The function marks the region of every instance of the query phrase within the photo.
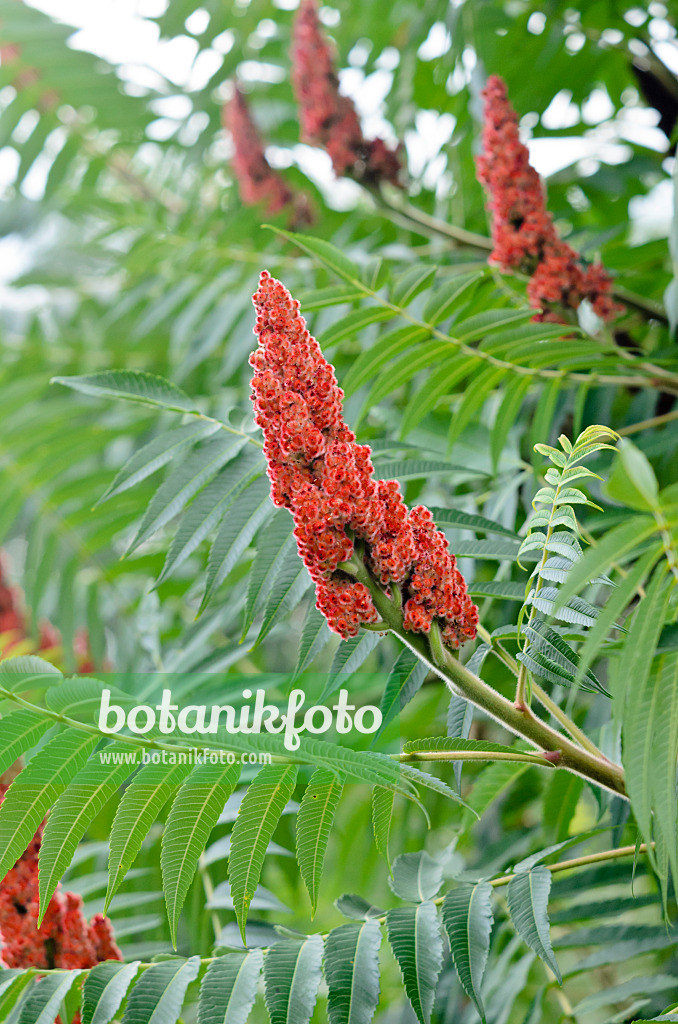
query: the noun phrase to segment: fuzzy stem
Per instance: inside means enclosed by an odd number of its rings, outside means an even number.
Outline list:
[[[528,708],[521,710],[463,665],[444,648],[441,653],[436,635],[428,637],[405,630],[401,612],[373,578],[364,564],[354,570],[354,576],[368,587],[377,610],[389,629],[443,680],[451,691],[464,697],[513,733],[525,739],[538,749],[558,755],[556,764],[618,795],[626,796],[623,769],[583,748],[549,726]]]

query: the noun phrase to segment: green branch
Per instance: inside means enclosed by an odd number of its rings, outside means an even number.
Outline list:
[[[439,634],[434,628],[427,637],[404,629],[402,612],[376,581],[362,562],[358,563],[354,552],[353,560],[339,566],[368,587],[377,610],[391,632],[443,680],[451,691],[464,697],[514,734],[526,740],[538,749],[554,756],[548,758],[558,767],[564,768],[618,795],[626,796],[623,768],[583,748],[549,726],[529,708],[518,708],[467,668],[439,642]]]

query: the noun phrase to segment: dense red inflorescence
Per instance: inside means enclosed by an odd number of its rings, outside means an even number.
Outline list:
[[[433,621],[438,620],[445,643],[454,648],[475,636],[478,616],[443,534],[433,524],[430,512],[422,506],[407,509],[395,481],[374,481],[370,447],[359,443],[342,418],[342,394],[331,366],[324,358],[288,290],[264,271],[253,299],[257,314],[255,330],[260,345],[249,360],[255,371],[252,383],[256,422],[263,429],[273,503],[291,510],[299,552],[316,586],[317,604],[333,630],[345,638],[356,635],[362,623],[376,623],[378,616],[368,587],[337,567],[352,557],[355,539],[360,543],[366,565],[384,588],[396,583],[401,588],[406,629],[427,634]]]
[[[234,147],[233,167],[238,183],[242,201],[248,205],[262,204],[270,215],[275,215],[287,207],[291,209],[294,226],[298,227],[312,223],[313,219],[311,208],[306,196],[293,190],[285,181],[282,176],[271,167],[266,157],[263,142],[255,125],[244,96],[236,85],[231,100],[225,104],[222,113],[224,127],[230,132]]]
[[[352,100],[339,92],[339,81],[335,68],[333,53],[320,24],[315,0],[302,0],[294,25],[292,53],[292,82],[299,106],[302,141],[325,148],[331,159],[336,176],[349,175],[363,182],[376,185],[386,181],[398,186],[401,169],[398,153],[391,150],[382,139],[366,140],[363,134],[359,118]]]
[[[612,279],[600,264],[585,265],[578,253],[560,239],[545,204],[544,192],[539,176],[529,161],[529,150],[520,142],[518,119],[508,99],[505,83],[496,75],[489,78],[483,94],[485,102],[484,112],[483,153],[477,160],[478,177],[489,193],[489,209],[492,216],[493,260],[504,269],[517,269],[532,276],[527,288],[530,304],[545,311],[537,318],[566,322],[560,311],[564,306],[576,310],[584,299],[588,300],[596,314],[604,320],[613,320],[624,309],[612,297]]]
[[[2,957],[5,966],[12,968],[36,967],[73,969],[91,967],[105,959],[122,960],[122,955],[116,944],[110,920],[98,914],[88,923],[82,912],[82,897],[59,887],[50,901],[40,928],[37,927],[39,902],[38,889],[38,865],[42,834],[42,825],[24,853],[0,884],[0,930]],[[0,787],[0,802],[4,797],[9,785],[2,783]],[[20,772],[13,785],[21,785]]]
[[[42,830],[41,825],[27,849],[0,883],[0,968],[23,968],[32,967],[74,969],[91,967],[104,960],[122,960],[122,955],[116,944],[111,922],[100,913],[87,922],[82,912],[82,897],[59,887],[50,901],[41,925],[37,927],[39,903],[38,872]],[[35,648],[29,638],[21,592],[7,582],[7,571],[4,558],[0,558],[0,659]],[[94,667],[86,631],[78,631],[74,643],[74,652],[80,673],[92,671]],[[38,650],[45,653],[61,647],[61,635],[48,621],[40,624]],[[14,784],[21,785],[18,761],[0,780],[0,803],[4,798],[13,775],[20,780]],[[77,1013],[72,1024],[79,1024],[80,1017]]]
[[[30,638],[28,622],[23,603],[23,596],[19,588],[8,583],[7,558],[0,551],[0,659],[22,654],[38,652],[48,659],[61,654],[61,634],[49,621],[40,621],[37,626],[38,635],[36,643]],[[95,670],[87,629],[78,629],[75,634],[73,642],[73,652],[78,674],[87,674]]]

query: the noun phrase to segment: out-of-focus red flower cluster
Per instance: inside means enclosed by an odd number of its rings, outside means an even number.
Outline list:
[[[31,640],[21,592],[18,587],[12,586],[8,581],[8,574],[5,556],[0,551],[0,658],[4,658],[37,651],[45,655],[57,654],[61,647],[61,637],[59,632],[49,621],[43,621],[38,624],[38,638],[36,644]],[[90,648],[87,630],[81,629],[76,632],[73,647],[78,674],[87,674],[94,671],[95,667]]]
[[[59,887],[52,897],[39,930],[37,926],[39,904],[38,865],[42,834],[42,825],[24,853],[0,883],[0,968],[22,968],[33,967],[73,969],[91,967],[104,960],[122,960],[122,954],[116,944],[111,922],[100,913],[87,922],[82,913],[82,897]],[[40,622],[38,645],[29,640],[27,619],[20,589],[8,583],[6,561],[0,552],[0,659],[38,649],[42,654],[57,653],[61,646],[61,635],[50,622]],[[85,674],[95,669],[86,630],[76,633],[74,648],[79,674]],[[10,785],[9,774],[17,774],[18,763],[0,779],[0,804]],[[72,1024],[79,1024],[81,1016],[77,1013]]]
[[[398,185],[401,168],[398,153],[390,150],[382,139],[367,140],[364,136],[356,109],[351,99],[341,95],[331,47],[322,30],[315,0],[302,0],[294,25],[292,53],[292,83],[299,106],[302,141],[325,148],[331,158],[336,176],[348,175],[370,184],[390,183]]]
[[[222,112],[224,127],[230,131],[234,146],[233,169],[237,179],[242,200],[247,205],[263,204],[268,214],[275,215],[286,207],[291,208],[293,226],[298,227],[312,223],[313,217],[308,198],[302,193],[296,192],[287,184],[282,176],[271,167],[266,157],[263,143],[241,90],[236,85],[232,98],[224,107]]]
[[[537,319],[566,322],[558,307],[577,309],[584,299],[589,301],[595,313],[604,320],[613,320],[625,308],[614,302],[612,294],[612,279],[600,264],[585,265],[577,252],[559,238],[545,203],[545,196],[539,176],[529,162],[529,150],[520,142],[518,119],[508,99],[505,82],[494,74],[489,78],[484,93],[483,154],[477,160],[478,177],[488,190],[494,248],[491,258],[504,269],[517,269],[531,276],[527,291],[530,303],[545,310]]]
[[[82,897],[58,887],[50,902],[40,927],[37,926],[39,904],[38,887],[38,865],[42,834],[42,825],[22,856],[0,884],[0,966],[7,968],[61,968],[66,969],[89,968],[104,960],[123,960],[122,954],[115,942],[112,926],[109,920],[99,913],[88,923],[82,912]],[[7,783],[0,783],[0,803],[9,787]],[[80,1018],[77,1014],[73,1024],[78,1024]],[[21,785],[19,772],[19,780],[13,784]]]
[[[368,588],[337,567],[351,558],[356,540],[363,546],[365,563],[381,585],[399,584],[403,597],[406,628],[427,634],[434,619],[439,620],[445,643],[454,648],[475,636],[478,616],[443,534],[435,528],[429,511],[421,505],[408,511],[395,481],[374,481],[370,447],[359,443],[342,418],[342,394],[331,366],[324,358],[317,342],[309,333],[297,303],[284,286],[264,271],[253,299],[257,313],[255,331],[260,344],[249,360],[253,367],[252,392],[256,421],[263,431],[274,504],[291,510],[299,552],[316,586],[317,604],[333,630],[345,638],[356,635],[362,623],[375,623],[379,618]]]

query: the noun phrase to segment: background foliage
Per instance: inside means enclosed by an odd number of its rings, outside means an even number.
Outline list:
[[[678,85],[666,62],[676,34],[665,4],[396,1],[390,5],[340,2],[323,9],[349,87],[384,96],[378,113],[406,144],[410,168],[407,198],[388,192],[381,203],[352,183],[333,186],[323,157],[301,146],[289,78],[290,3],[172,0],[156,20],[162,38],[189,37],[223,58],[204,88],[183,89],[158,75],[131,84],[124,71],[67,45],[71,30],[21,2],[0,0],[0,136],[7,176],[0,216],[4,252],[26,261],[11,281],[0,325],[0,533],[35,624],[49,617],[61,630],[66,671],[76,630],[86,625],[99,676],[114,667],[116,684],[129,694],[150,693],[158,671],[204,703],[236,692],[252,675],[280,701],[295,671],[313,670],[304,685],[319,696],[347,685],[353,696],[395,712],[382,749],[436,735],[509,744],[508,733],[456,701],[391,638],[337,644],[316,614],[285,514],[270,506],[249,400],[247,357],[253,346],[251,294],[264,265],[297,295],[346,392],[346,419],[373,448],[378,475],[401,480],[408,502],[426,501],[447,533],[488,629],[513,657],[524,647],[515,630],[536,556],[523,543],[547,464],[533,446],[604,423],[631,440],[586,462],[607,481],[586,480],[583,488],[603,510],[578,506],[580,556],[558,550],[542,585],[576,659],[564,666],[536,627],[523,654],[555,698],[611,758],[623,757],[633,806],[575,776],[512,760],[437,766],[419,793],[432,829],[414,800],[395,798],[389,846],[395,877],[384,864],[384,789],[376,788],[373,835],[370,778],[345,784],[327,846],[321,885],[301,842],[295,865],[295,802],[262,838],[254,859],[262,880],[246,926],[249,951],[199,962],[240,943],[234,910],[247,889],[226,871],[237,802],[246,791],[252,821],[261,819],[259,786],[235,790],[217,824],[180,900],[168,845],[181,820],[181,790],[170,811],[159,802],[138,834],[143,843],[109,909],[127,962],[180,953],[143,971],[122,1012],[126,1022],[150,1019],[143,1005],[163,1006],[157,1020],[245,1020],[266,947],[265,999],[272,1020],[368,1020],[380,988],[377,1021],[477,1021],[480,1006],[491,1024],[563,1020],[590,1023],[650,1019],[678,1001],[675,917],[675,760],[678,713],[673,583],[676,575],[675,353],[676,226],[648,232],[642,197],[668,208]],[[524,282],[487,267],[485,247],[459,244],[444,225],[488,236],[484,199],[473,170],[480,129],[479,92],[488,73],[500,73],[534,138],[585,137],[593,155],[564,167],[548,179],[548,206],[571,243],[612,270],[628,311],[611,334],[564,336],[560,326],[531,324]],[[311,193],[318,221],[302,239],[239,202],[220,119],[227,80],[237,72],[246,83],[253,112],[288,180]],[[130,786],[97,811],[58,870],[94,913],[105,905],[108,846],[117,812],[119,838],[136,791]],[[8,1020],[37,1021],[42,995],[51,1020],[66,992],[0,977],[0,1007]],[[653,840],[655,851],[552,876],[543,863]],[[515,680],[487,643],[477,644],[471,667],[511,698]],[[297,779],[282,778],[283,794],[304,801],[305,785],[331,787],[325,763],[310,751]],[[363,968],[362,1005],[351,1010],[339,996],[351,958]],[[299,960],[305,981],[292,1006],[279,999]],[[47,704],[60,713],[99,691],[93,687]],[[599,828],[580,848],[525,858]],[[441,910],[449,940],[436,932],[432,899],[449,891]],[[319,933],[328,934],[320,999],[312,1012],[320,977]],[[434,782],[433,775],[460,792],[480,820]],[[454,946],[465,920],[474,921],[468,950]],[[164,914],[163,875],[179,905]],[[425,937],[425,951],[408,947],[416,925]],[[120,999],[136,972],[121,968]],[[139,372],[158,374],[176,387],[149,383]],[[250,1019],[267,1019],[261,993]],[[380,916],[389,940],[377,955]],[[428,887],[412,892],[414,865]],[[101,999],[93,976],[84,1001]],[[50,378],[80,378],[69,391]]]

